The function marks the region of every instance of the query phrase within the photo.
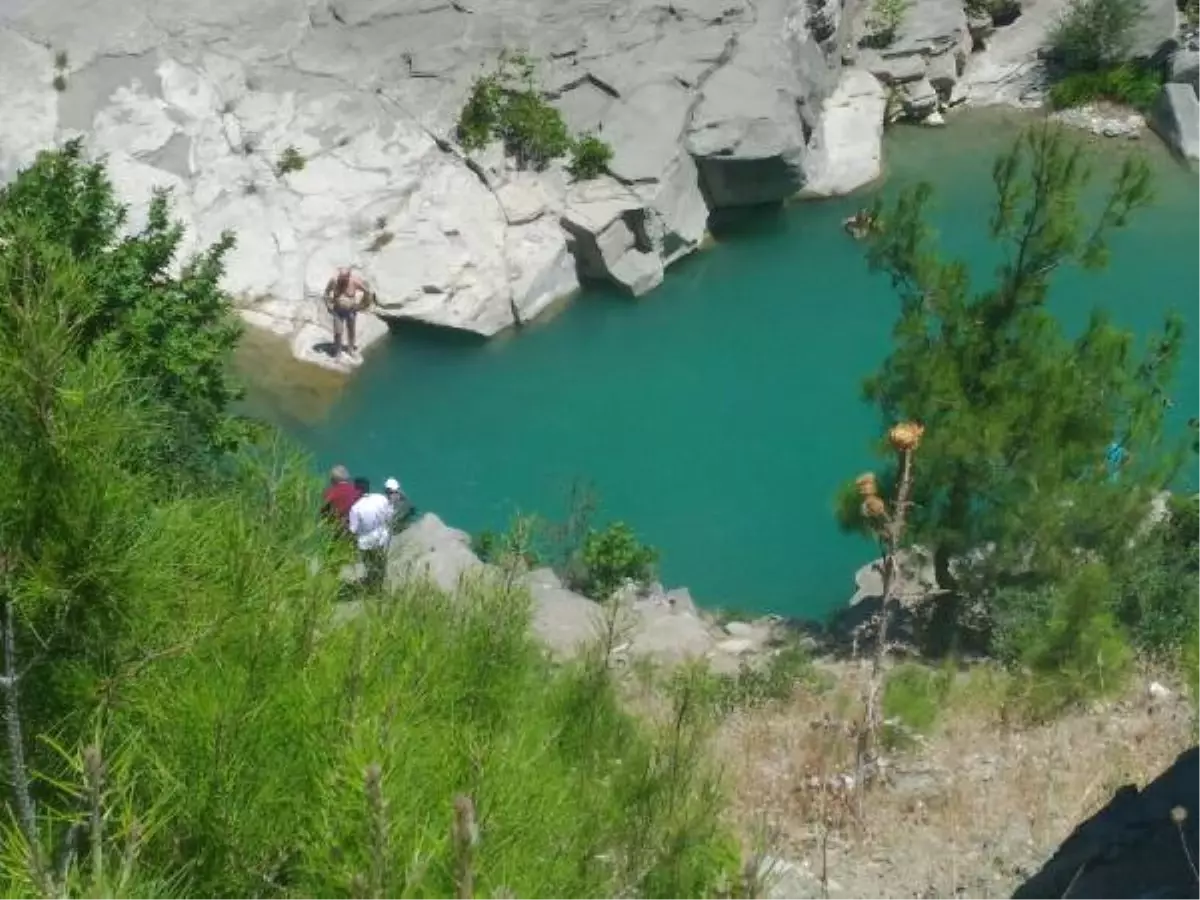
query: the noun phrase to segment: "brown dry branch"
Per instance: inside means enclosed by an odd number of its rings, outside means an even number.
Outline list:
[[[863,514],[873,524],[883,549],[882,592],[879,609],[875,617],[875,650],[865,696],[863,722],[858,734],[856,756],[856,788],[859,793],[859,817],[862,817],[861,800],[869,767],[876,762],[876,750],[882,725],[882,683],[888,650],[887,634],[897,577],[897,566],[910,508],[913,482],[913,458],[923,433],[923,426],[913,423],[901,423],[891,429],[887,437],[899,456],[900,477],[890,513],[879,496],[873,474],[860,476],[857,483],[860,494],[864,497]]]
[[[456,860],[456,887],[458,900],[470,900],[474,895],[474,850],[478,840],[478,828],[474,803],[468,795],[459,795],[454,800],[454,825],[452,834]]]
[[[5,594],[3,606],[3,630],[4,674],[0,678],[0,684],[5,696],[6,733],[9,753],[9,775],[13,794],[17,823],[27,846],[30,869],[34,880],[48,896],[53,892],[40,856],[35,814],[30,791],[30,781],[24,754],[23,737],[20,713],[19,677],[16,654],[15,624],[12,598]],[[0,553],[0,580],[7,576],[6,559]]]

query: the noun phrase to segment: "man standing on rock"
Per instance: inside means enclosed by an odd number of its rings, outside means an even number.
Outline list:
[[[359,311],[366,309],[370,303],[372,295],[365,281],[348,267],[342,267],[328,282],[324,292],[324,300],[326,308],[332,316],[334,337],[334,358],[338,357],[345,346],[350,357],[356,357],[358,353],[356,342],[356,317]],[[343,344],[343,329],[346,340]]]

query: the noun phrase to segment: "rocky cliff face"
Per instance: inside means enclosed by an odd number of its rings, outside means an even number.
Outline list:
[[[712,209],[783,200],[806,184],[810,141],[837,77],[841,8],[838,0],[555,0],[265,0],[251,4],[233,0],[101,0],[75,5],[57,0],[9,0],[0,16],[0,109],[0,178],[9,179],[40,150],[74,134],[86,134],[90,151],[108,156],[111,174],[137,225],[154,188],[171,188],[191,248],[211,242],[226,228],[236,232],[239,244],[229,260],[227,287],[242,300],[247,321],[291,339],[295,355],[319,362],[326,329],[318,295],[335,265],[358,263],[379,290],[380,314],[490,335],[534,316],[578,287],[579,275],[608,279],[637,295],[659,283],[664,266],[698,246]],[[537,175],[515,171],[496,147],[467,158],[453,141],[454,125],[472,81],[505,49],[526,49],[537,61],[540,84],[574,132],[595,132],[614,147],[610,176],[573,185],[559,166]],[[304,159],[303,169],[280,173],[279,162],[290,146]],[[386,331],[368,316],[366,343]],[[842,178],[837,190],[858,186]]]

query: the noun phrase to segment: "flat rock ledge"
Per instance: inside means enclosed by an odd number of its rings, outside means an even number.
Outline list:
[[[757,665],[767,660],[783,640],[776,617],[720,625],[698,610],[686,588],[666,590],[659,584],[640,586],[628,585],[618,595],[615,606],[615,642],[610,651],[610,662],[621,665],[643,657],[670,666],[696,659],[706,660],[713,671],[727,674],[736,673],[742,665]],[[451,596],[473,579],[502,578],[501,570],[480,560],[471,549],[469,534],[446,525],[434,514],[426,513],[397,536],[390,550],[387,575],[389,587],[413,579],[427,579]],[[597,602],[568,589],[551,569],[539,568],[520,575],[519,581],[529,592],[532,603],[532,631],[556,658],[568,659],[600,640],[608,631],[611,612]],[[354,618],[361,610],[357,601],[348,601],[338,609],[339,620]],[[352,580],[360,576],[359,571],[347,571],[343,576]]]

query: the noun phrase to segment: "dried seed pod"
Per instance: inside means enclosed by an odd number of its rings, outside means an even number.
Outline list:
[[[862,505],[862,511],[865,517],[872,519],[881,519],[886,517],[887,513],[886,505],[879,496],[872,494],[865,499]]]
[[[866,498],[878,495],[878,488],[875,475],[870,471],[859,476],[855,481],[859,496]]]
[[[893,426],[888,433],[889,440],[893,448],[900,452],[911,451],[917,448],[924,431],[924,426],[911,422],[905,422]]]

